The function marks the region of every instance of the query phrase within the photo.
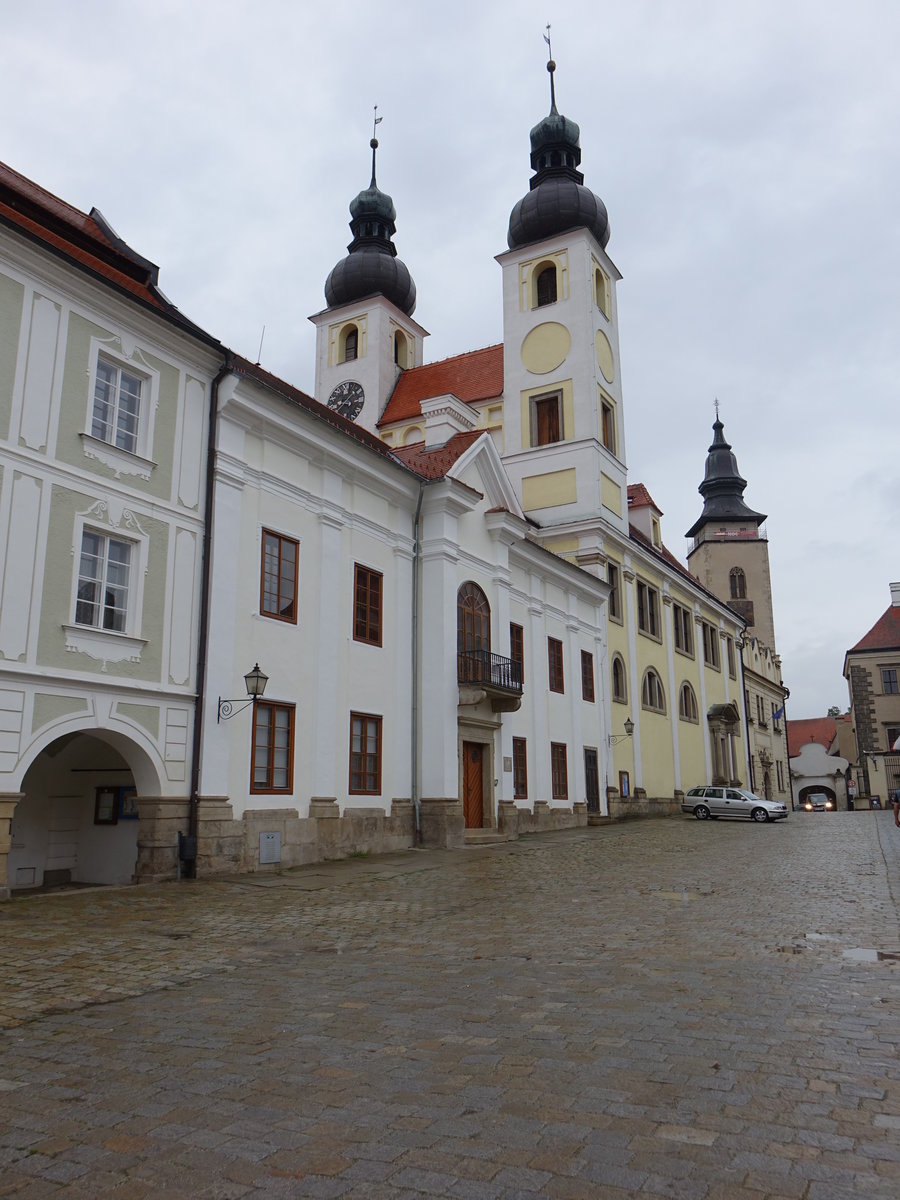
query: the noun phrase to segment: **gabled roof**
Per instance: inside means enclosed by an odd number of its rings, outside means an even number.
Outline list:
[[[0,221],[58,256],[131,297],[207,343],[218,346],[218,341],[183,316],[158,288],[158,267],[138,254],[120,238],[96,208],[86,214],[37,185],[5,164],[0,163]]]
[[[789,757],[795,757],[799,755],[803,747],[811,742],[819,744],[829,751],[832,746],[836,736],[836,722],[834,717],[825,717],[795,720],[786,720],[786,727]]]
[[[465,403],[472,403],[501,396],[503,389],[503,344],[498,344],[407,370],[402,372],[378,424],[382,426],[420,416],[422,400],[447,394],[453,395]]]
[[[651,507],[661,516],[663,515],[662,511],[654,501],[645,485],[641,483],[627,485],[627,499],[629,509],[635,509],[645,507]]]
[[[473,430],[456,433],[442,446],[426,449],[424,442],[419,442],[392,450],[393,454],[406,466],[422,477],[431,480],[443,478],[470,446],[484,434],[484,430]]]
[[[891,605],[875,624],[856,645],[851,648],[847,653],[862,651],[900,650],[900,605]]]

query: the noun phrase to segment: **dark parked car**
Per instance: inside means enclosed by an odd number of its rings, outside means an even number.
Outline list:
[[[810,793],[799,803],[802,810],[819,812],[832,811],[834,808],[834,802],[824,793]]]

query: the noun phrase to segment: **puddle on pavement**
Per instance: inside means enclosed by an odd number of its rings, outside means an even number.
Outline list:
[[[860,962],[900,961],[900,951],[880,951],[869,948],[853,948],[843,950],[844,956]]]

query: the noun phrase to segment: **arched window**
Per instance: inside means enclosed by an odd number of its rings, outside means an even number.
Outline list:
[[[664,714],[666,710],[664,689],[659,675],[653,668],[649,668],[645,674],[642,686],[642,706],[647,709]]]
[[[490,608],[487,598],[481,588],[470,581],[465,583],[459,588],[457,598],[457,633],[458,677],[461,682],[481,682],[490,680]]]
[[[742,599],[746,598],[746,581],[744,571],[738,567],[733,567],[730,572],[730,595],[732,599]]]
[[[698,723],[698,708],[695,694],[691,685],[687,682],[682,684],[679,694],[679,716],[681,720]]]
[[[343,361],[349,361],[357,359],[358,355],[358,329],[353,325],[346,333],[344,340],[344,346]]]
[[[403,369],[408,368],[408,343],[404,334],[397,330],[394,335],[394,363]]]
[[[613,656],[612,667],[612,700],[619,703],[627,703],[627,686],[625,665],[621,655],[617,654]]]
[[[557,298],[557,273],[555,265],[548,265],[539,270],[536,280],[535,303],[537,308],[556,302]]]

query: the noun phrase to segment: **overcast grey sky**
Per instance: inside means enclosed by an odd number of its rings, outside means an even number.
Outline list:
[[[263,366],[309,392],[314,384],[314,331],[305,318],[324,307],[323,281],[349,241],[348,202],[368,181],[372,107],[380,105],[378,180],[398,208],[396,246],[415,278],[429,361],[501,340],[501,268],[509,210],[529,186],[529,130],[550,107],[543,28],[551,21],[559,109],[580,124],[585,182],[606,201],[612,232],[608,249],[622,273],[619,307],[629,480],[645,483],[663,512],[663,538],[683,561],[686,531],[696,518],[716,396],[753,508],[767,513],[777,638],[793,718],[823,715],[830,704],[848,705],[842,657],[889,605],[888,581],[900,579],[900,411],[900,236],[896,209],[900,192],[900,5],[892,0],[756,0],[752,5],[708,0],[458,0],[454,6],[398,0],[378,5],[238,0],[0,0],[4,50],[0,98],[7,163],[82,210],[96,206],[134,249],[160,265],[162,289],[186,314],[234,349],[255,360],[264,326]]]

